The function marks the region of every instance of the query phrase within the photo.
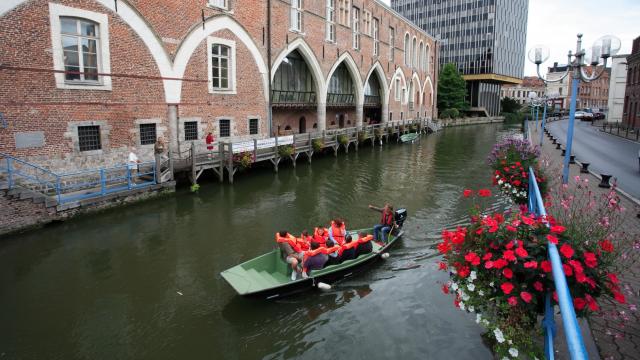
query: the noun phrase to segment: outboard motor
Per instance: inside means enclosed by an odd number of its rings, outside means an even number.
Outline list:
[[[400,208],[395,211],[394,216],[394,220],[398,229],[402,228],[403,224],[407,217],[407,210],[404,208]]]

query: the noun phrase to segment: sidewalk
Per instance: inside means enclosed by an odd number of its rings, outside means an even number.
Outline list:
[[[618,123],[608,124],[602,121],[593,121],[592,125],[599,128],[599,130],[608,134],[614,135],[631,141],[640,142],[640,129],[634,129],[636,130],[620,127]]]
[[[626,297],[627,304],[624,305],[606,301],[601,301],[602,312],[590,318],[589,322],[594,339],[602,359],[640,359],[640,313],[637,308],[640,303],[640,263],[632,261],[640,255],[640,220],[637,216],[640,212],[640,202],[621,195],[621,204],[626,210],[624,214],[623,229],[634,238],[636,246],[628,252],[622,255],[620,260],[622,267],[627,269],[620,273],[623,292]],[[563,160],[560,150],[556,150],[549,138],[545,134],[542,149],[542,159],[548,160],[552,168],[562,168]],[[597,194],[608,194],[608,189],[599,188],[600,179],[593,174],[581,174],[579,164],[570,165],[570,180],[576,176],[589,177],[589,189]],[[529,135],[534,144],[539,145],[540,133],[536,131],[535,125],[531,125]],[[566,139],[559,139],[564,146]]]

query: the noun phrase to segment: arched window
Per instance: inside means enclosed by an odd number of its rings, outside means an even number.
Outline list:
[[[429,45],[426,46],[425,63],[425,72],[429,72],[430,62],[430,49]]]
[[[414,36],[412,43],[412,48],[411,52],[412,54],[411,61],[411,65],[412,67],[416,67],[417,63],[417,41],[415,37]]]
[[[424,45],[421,41],[419,47],[419,55],[420,53],[418,67],[419,69],[424,70]]]
[[[316,98],[313,76],[304,59],[297,50],[292,52],[282,61],[277,70],[274,77],[272,90],[273,96],[273,103],[277,106],[284,103],[315,104]]]
[[[408,34],[405,34],[404,43],[404,63],[406,66],[410,66],[410,39]]]
[[[355,105],[355,94],[354,83],[349,71],[344,63],[341,63],[333,73],[328,85],[327,102],[327,106],[336,105]]]
[[[73,73],[65,73],[65,81],[98,82],[98,50],[100,45],[99,30],[99,25],[89,20],[69,17],[60,17],[63,52],[63,57],[65,70]]]

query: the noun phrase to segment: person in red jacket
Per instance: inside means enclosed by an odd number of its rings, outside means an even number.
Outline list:
[[[347,235],[343,244],[339,252],[340,254],[340,262],[343,262],[347,260],[351,260],[356,258],[356,246],[358,245],[357,241],[353,241],[352,237],[351,235]]]
[[[214,149],[213,143],[215,142],[215,136],[211,133],[213,132],[208,132],[208,133],[205,139],[206,144],[208,153],[209,153],[208,156],[211,157]]]
[[[385,242],[387,241],[384,236],[385,232],[388,233],[391,231],[393,224],[394,218],[394,214],[393,207],[387,203],[383,208],[379,208],[372,205],[367,206],[371,209],[376,211],[381,212],[380,222],[374,226],[373,233],[373,237],[374,241],[380,240]]]
[[[326,246],[327,239],[329,238],[329,232],[323,225],[316,227],[314,230],[313,240],[317,242],[318,242],[319,246],[323,247]]]
[[[356,257],[357,257],[363,254],[367,254],[372,252],[373,251],[372,244],[371,240],[373,239],[373,235],[367,235],[363,233],[360,233],[357,240],[358,246],[357,244]]]
[[[281,255],[284,261],[290,265],[292,269],[291,280],[296,280],[297,276],[300,271],[298,268],[298,264],[302,263],[303,259],[303,251],[297,239],[286,231],[282,230],[283,231],[277,232],[275,237],[281,252]]]

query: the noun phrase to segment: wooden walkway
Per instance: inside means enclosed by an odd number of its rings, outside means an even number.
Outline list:
[[[250,156],[253,163],[270,162],[277,173],[281,161],[287,158],[291,159],[294,167],[301,156],[311,163],[314,153],[327,149],[331,149],[336,157],[341,147],[347,154],[351,148],[358,152],[359,146],[369,143],[374,146],[389,142],[391,138],[399,139],[401,135],[412,132],[424,133],[439,131],[439,125],[427,119],[419,119],[364,126],[359,130],[355,127],[329,130],[324,131],[275,137],[266,139],[231,142],[218,142],[212,152],[193,141],[188,150],[172,154],[174,172],[188,172],[191,181],[194,185],[205,170],[213,170],[221,183],[224,181],[225,169],[228,176],[229,183],[233,183],[235,174],[239,168],[238,158],[244,156]]]

